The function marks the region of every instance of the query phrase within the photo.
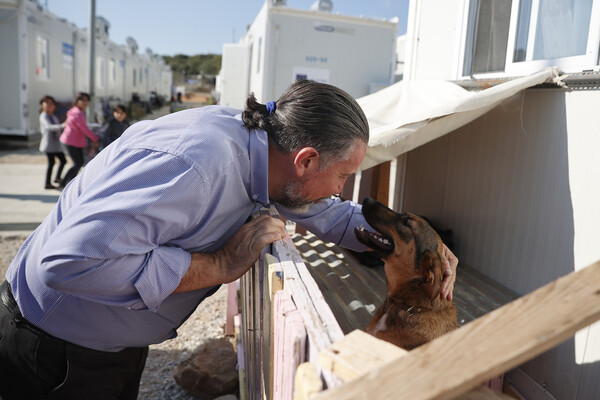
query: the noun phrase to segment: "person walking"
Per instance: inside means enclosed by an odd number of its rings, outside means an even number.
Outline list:
[[[322,239],[358,251],[366,250],[352,232],[357,225],[368,227],[359,204],[337,198],[347,178],[357,171],[365,155],[369,136],[367,119],[353,97],[333,86],[306,80],[293,83],[278,100],[261,104],[250,94],[244,111],[218,105],[192,109],[132,125],[119,140],[100,152],[62,193],[55,208],[25,242],[8,269],[5,282],[0,286],[0,377],[0,396],[5,400],[28,398],[74,399],[136,399],[149,345],[176,337],[178,328],[205,298],[214,294],[221,284],[235,281],[250,269],[266,245],[286,237],[284,222],[267,214],[250,219],[265,207],[276,207],[285,218],[298,222]],[[448,252],[444,292],[452,292],[457,260]]]
[[[51,182],[53,169],[55,164],[55,159],[58,159],[59,163],[55,176],[54,183],[60,183],[63,169],[66,164],[66,158],[64,154],[62,145],[59,139],[60,133],[64,124],[60,124],[58,119],[54,114],[56,106],[55,100],[52,96],[46,95],[40,101],[41,110],[39,118],[41,138],[39,150],[47,155],[48,163],[45,180],[45,189],[57,189]]]
[[[89,94],[81,92],[77,96],[73,107],[67,113],[66,125],[59,140],[64,144],[73,163],[73,165],[67,172],[61,181],[58,188],[63,190],[69,182],[77,175],[84,164],[84,150],[87,146],[87,142],[86,137],[92,141],[92,148],[98,146],[99,137],[87,127],[85,112],[90,103],[90,98]]]

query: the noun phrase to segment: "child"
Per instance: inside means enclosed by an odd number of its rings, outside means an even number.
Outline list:
[[[39,150],[46,154],[48,161],[45,183],[45,189],[55,189],[51,182],[52,171],[55,163],[55,158],[59,159],[59,164],[54,183],[60,183],[63,169],[66,163],[66,158],[63,152],[63,147],[59,140],[60,133],[63,126],[59,122],[58,118],[54,114],[56,106],[54,98],[47,95],[40,100],[41,110],[39,118],[41,138]]]
[[[68,153],[74,164],[67,172],[61,181],[58,189],[62,190],[78,173],[84,164],[84,150],[87,146],[86,137],[90,139],[92,148],[97,148],[99,137],[87,127],[85,112],[90,103],[90,95],[81,91],[77,96],[73,107],[67,113],[67,119],[65,128],[59,140],[65,145]]]
[[[113,113],[113,117],[109,121],[105,131],[104,130],[103,145],[105,147],[120,137],[123,132],[130,126],[130,124],[127,119],[127,114],[125,105],[119,104],[114,108]]]

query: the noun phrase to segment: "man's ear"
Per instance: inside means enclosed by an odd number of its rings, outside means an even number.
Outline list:
[[[311,147],[304,147],[299,150],[296,154],[294,158],[294,166],[298,177],[301,177],[305,175],[319,170],[320,157],[317,150]]]
[[[422,275],[425,279],[425,282],[421,285],[424,291],[428,296],[432,300],[440,294],[442,278],[442,262],[439,256],[433,252],[428,250],[422,256],[420,260],[420,270]]]

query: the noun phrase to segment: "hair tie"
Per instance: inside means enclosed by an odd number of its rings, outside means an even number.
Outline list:
[[[274,113],[276,109],[276,105],[275,101],[269,101],[266,105],[267,111],[270,113],[268,114],[272,114]]]

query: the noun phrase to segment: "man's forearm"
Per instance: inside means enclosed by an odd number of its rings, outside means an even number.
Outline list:
[[[191,258],[190,267],[173,293],[187,292],[217,285],[223,283],[219,259],[216,253],[191,253]]]

